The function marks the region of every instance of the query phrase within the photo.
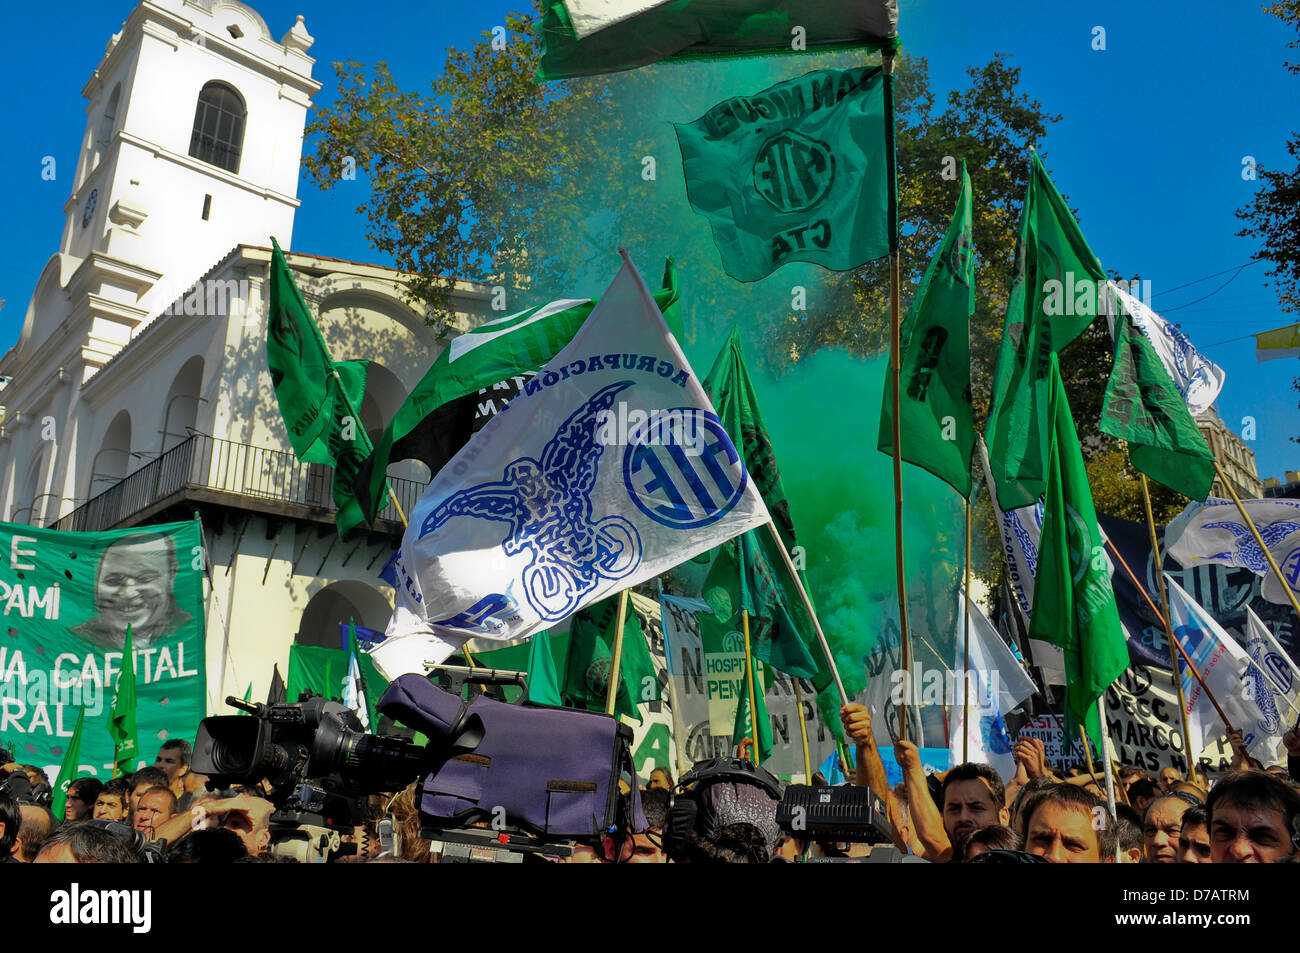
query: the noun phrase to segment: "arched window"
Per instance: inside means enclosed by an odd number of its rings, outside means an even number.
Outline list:
[[[202,89],[198,98],[189,153],[192,157],[238,174],[246,117],[246,109],[242,98],[236,90],[224,83],[209,82]]]

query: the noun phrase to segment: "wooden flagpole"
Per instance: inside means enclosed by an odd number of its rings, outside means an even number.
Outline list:
[[[753,735],[753,761],[756,766],[761,763],[761,731],[756,704],[756,690],[754,664],[752,655],[750,635],[749,614],[747,609],[742,609],[742,623],[747,681],[748,685],[748,700],[750,716],[750,725]],[[733,739],[738,746],[743,743],[743,738]]]
[[[812,621],[822,650],[835,683],[842,705],[848,704],[849,700],[825,635],[791,557],[773,522],[769,521],[766,525],[774,540],[786,567],[797,587],[804,606]]]
[[[971,508],[969,499],[964,500],[965,522],[964,608],[963,615],[964,622],[963,641],[963,703],[962,726],[962,763],[968,762],[970,662],[969,646],[971,598],[970,594],[971,552]]]
[[[805,766],[805,783],[812,785],[812,768],[808,738],[807,724],[802,692],[799,677],[791,673],[790,677],[794,685],[801,737],[803,758]]]
[[[1300,617],[1300,604],[1294,591],[1284,576],[1268,548],[1265,544],[1257,528],[1228,478],[1215,460],[1214,464],[1216,472],[1224,486],[1229,493],[1241,516],[1246,523],[1269,566],[1273,574],[1282,587],[1298,617]]]
[[[612,656],[609,680],[607,690],[606,715],[615,715],[624,639],[624,627],[628,602],[628,590],[624,589],[619,594],[615,640]]]
[[[900,709],[900,740],[907,740],[907,703],[912,693],[910,673],[911,660],[905,577],[903,542],[903,507],[900,435],[900,393],[899,383],[901,360],[900,252],[898,246],[897,212],[896,206],[897,171],[892,149],[889,161],[889,199],[891,212],[889,269],[890,275],[890,384],[893,410],[892,421],[893,476],[895,503],[895,533],[896,579],[900,616],[901,665],[904,673],[904,696]],[[885,52],[882,61],[887,96],[892,107],[893,55]],[[892,126],[892,108],[886,118]]]
[[[1235,730],[1198,670],[1176,638],[1173,644],[1188,668],[1200,685],[1229,732]],[[1165,625],[1166,621],[1135,574],[1110,540],[1106,539],[1105,544],[1110,553],[1121,566],[1158,619]],[[1184,738],[1189,747],[1192,743],[1190,738]],[[1176,670],[1173,676],[1178,677]]]
[[[1163,558],[1159,546],[1146,474],[1140,474],[1145,509],[1157,578],[1157,584],[1163,611],[1163,623],[1168,641],[1174,685],[1179,706],[1184,740],[1189,749],[1183,753],[1187,756],[1189,779],[1195,780],[1195,767],[1190,753],[1191,737],[1184,696],[1180,679],[1176,645],[1177,641],[1172,628],[1167,591],[1163,571]]]

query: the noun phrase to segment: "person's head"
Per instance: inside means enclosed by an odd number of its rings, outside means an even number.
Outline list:
[[[1116,825],[1109,820],[1104,803],[1075,785],[1059,784],[1037,793],[1023,808],[1026,851],[1053,863],[1096,863],[1113,861],[1117,839]]]
[[[95,800],[93,819],[116,820],[126,819],[129,815],[132,787],[131,780],[127,778],[117,778],[106,782]]]
[[[8,856],[13,852],[19,833],[22,821],[21,813],[19,804],[15,798],[6,792],[0,792],[0,856]]]
[[[747,772],[729,770],[726,762],[705,762],[696,766],[678,783],[686,788],[677,796],[666,823],[665,842],[672,862],[705,863],[769,863],[783,837],[775,817],[779,798],[779,782],[762,768],[753,767]]]
[[[22,765],[24,771],[28,779],[30,786],[34,791],[43,784],[48,787],[49,781],[47,776],[42,768],[34,765]]]
[[[165,772],[155,767],[142,767],[131,776],[131,811],[134,812],[141,796],[152,787],[170,787],[170,781]]]
[[[1211,848],[1207,824],[1208,812],[1203,805],[1191,807],[1183,814],[1177,856],[1177,863],[1211,863]]]
[[[164,772],[170,782],[188,773],[191,755],[191,746],[188,741],[181,739],[169,739],[163,743],[158,752],[154,766]]]
[[[74,779],[68,786],[63,821],[72,822],[90,819],[93,815],[96,802],[103,788],[103,783],[91,776]]]
[[[1010,816],[1005,806],[1005,789],[997,772],[989,765],[978,763],[963,763],[948,771],[942,783],[941,796],[944,828],[951,842],[956,843],[960,837],[979,828],[995,824],[1006,825]]]
[[[249,856],[258,856],[265,852],[270,844],[270,836],[269,820],[275,806],[263,798],[242,794],[233,800],[239,803],[238,809],[225,811],[222,815],[221,827],[235,832],[240,837]]]
[[[35,859],[34,863],[140,863],[139,859],[117,835],[93,823],[85,821],[62,825],[47,837]]]
[[[20,806],[21,822],[15,853],[19,860],[25,863],[30,863],[34,861],[43,843],[53,829],[53,816],[47,808],[38,805],[24,804]]]
[[[1291,857],[1295,852],[1292,824],[1300,813],[1300,792],[1287,783],[1262,772],[1245,771],[1230,773],[1219,781],[1211,791],[1206,804],[1212,863],[1269,863]]]
[[[1130,787],[1135,781],[1148,779],[1146,770],[1135,765],[1124,765],[1119,768],[1118,777],[1125,790],[1131,794]]]
[[[1205,789],[1191,781],[1180,781],[1170,786],[1169,791],[1189,794],[1196,798],[1200,802],[1204,803],[1207,793]]]
[[[662,790],[666,792],[671,791],[674,783],[671,773],[667,769],[661,768],[655,768],[650,775],[647,786],[647,790]]]
[[[1199,806],[1199,800],[1187,794],[1179,792],[1169,792],[1158,797],[1149,804],[1144,814],[1142,830],[1147,861],[1153,863],[1176,863],[1183,814],[1191,807]]]
[[[662,845],[662,832],[666,823],[669,797],[668,791],[651,787],[641,795],[642,805],[647,822],[648,830],[619,841],[605,840],[602,860],[614,862],[616,853],[618,862],[629,863],[667,863],[667,858]]]
[[[241,838],[232,830],[218,828],[194,831],[179,841],[175,846],[167,851],[166,857],[167,863],[230,863],[247,856],[247,851]]]
[[[173,609],[172,584],[177,568],[174,545],[170,538],[156,533],[142,533],[125,537],[106,548],[100,560],[95,591],[96,608],[100,621],[114,631],[124,634],[129,623],[136,632],[158,629]]]
[[[1119,815],[1117,806],[1117,816],[1114,822],[1115,828],[1115,835],[1118,842],[1119,858],[1120,863],[1140,863],[1143,858],[1143,830],[1127,816]]]
[[[1010,823],[1013,829],[1023,838],[1025,834],[1025,808],[1032,803],[1038,794],[1055,786],[1057,782],[1049,778],[1043,777],[1030,780],[1020,787],[1010,809]]]
[[[957,844],[954,851],[954,859],[961,862],[968,862],[976,856],[990,850],[1007,850],[1020,851],[1023,846],[1023,840],[1014,830],[1002,825],[989,825],[970,832],[964,835]]]
[[[1140,814],[1144,813],[1149,805],[1159,794],[1156,784],[1148,779],[1136,779],[1127,789],[1127,794],[1132,805]]]
[[[146,790],[140,798],[133,814],[133,827],[152,839],[153,830],[164,823],[175,815],[177,802],[176,798],[169,788],[157,786]]]
[[[1157,777],[1157,787],[1162,792],[1168,791],[1173,784],[1183,780],[1183,774],[1176,768],[1171,766],[1165,768],[1160,771]]]

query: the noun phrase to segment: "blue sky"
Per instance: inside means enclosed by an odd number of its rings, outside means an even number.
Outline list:
[[[1300,447],[1287,439],[1300,433],[1300,412],[1289,383],[1300,371],[1296,360],[1256,364],[1252,340],[1216,343],[1293,322],[1297,316],[1280,311],[1260,263],[1243,270],[1224,290],[1202,302],[1181,307],[1214,290],[1228,275],[1175,291],[1176,286],[1243,264],[1257,252],[1251,239],[1238,238],[1234,210],[1247,202],[1259,184],[1241,179],[1243,156],[1266,166],[1286,165],[1286,137],[1299,124],[1300,78],[1285,73],[1283,62],[1300,56],[1285,45],[1295,34],[1250,3],[1230,5],[1207,2],[1043,4],[1020,0],[976,4],[944,0],[901,0],[901,30],[907,51],[927,58],[937,94],[965,84],[965,69],[1005,51],[1022,70],[1022,89],[1062,117],[1039,146],[1055,181],[1079,212],[1084,233],[1106,267],[1152,280],[1153,304],[1226,369],[1227,383],[1218,405],[1227,423],[1239,432],[1247,415],[1256,418],[1255,452],[1261,477],[1300,467]],[[1,151],[0,242],[0,352],[13,345],[40,269],[59,244],[66,198],[86,117],[80,90],[131,7],[129,0],[62,3],[58,16],[35,16],[7,33],[0,49],[0,74],[11,91],[2,110],[7,146]],[[525,0],[438,0],[420,4],[370,0],[363,6],[339,0],[262,0],[253,4],[278,38],[301,12],[315,38],[316,77],[325,84],[317,102],[332,100],[334,60],[387,61],[403,87],[423,87],[440,68],[446,47],[468,45]],[[364,198],[341,189],[323,194],[303,182],[294,248],[344,258],[386,263],[365,240],[366,222],[352,210]],[[55,155],[61,173],[54,183],[40,180],[41,157]],[[1094,27],[1105,28],[1105,51],[1092,50]]]

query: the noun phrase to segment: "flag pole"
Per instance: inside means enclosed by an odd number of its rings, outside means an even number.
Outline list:
[[[889,266],[890,280],[890,384],[893,410],[892,421],[893,478],[895,502],[895,539],[896,579],[900,616],[901,668],[905,674],[903,702],[899,707],[901,740],[907,741],[907,701],[912,693],[910,673],[911,658],[906,593],[903,542],[903,507],[900,432],[901,424],[899,382],[901,361],[900,254],[898,242],[897,203],[897,171],[893,148],[893,120],[892,105],[893,55],[887,52],[882,57],[882,70],[885,80],[886,109],[890,140],[889,174],[890,244]]]
[[[1167,591],[1163,571],[1163,559],[1159,545],[1150,496],[1148,480],[1145,474],[1140,474],[1145,509],[1157,578],[1157,585],[1163,611],[1163,623],[1170,647],[1171,671],[1175,676],[1173,680],[1180,712],[1184,740],[1190,749],[1191,737],[1185,701],[1180,678],[1176,677],[1179,669],[1176,645],[1177,641],[1172,628]],[[1188,755],[1189,777],[1194,779],[1195,769],[1189,752],[1184,752]]]
[[[1247,525],[1275,577],[1281,585],[1298,617],[1300,617],[1300,602],[1292,588],[1283,575],[1271,552],[1265,544],[1258,529],[1249,515],[1233,486],[1221,468],[1217,460],[1214,461],[1215,470],[1224,486],[1228,491],[1241,516]]]
[[[616,711],[616,705],[623,648],[624,626],[628,602],[628,589],[623,589],[619,594],[616,631],[610,671],[609,683],[607,689],[606,714],[613,716]]]
[[[789,674],[794,685],[799,721],[803,756],[805,767],[805,783],[812,784],[812,771],[806,717],[800,680],[797,675]]]
[[[965,523],[964,610],[963,653],[963,703],[962,726],[962,763],[968,763],[970,662],[969,643],[971,598],[970,594],[971,530],[971,508],[969,498],[964,501]]]
[[[1108,723],[1105,714],[1104,693],[1097,698],[1097,710],[1102,736],[1102,751],[1100,752],[1103,762],[1108,812],[1113,821],[1116,817],[1116,810],[1114,776],[1112,759],[1110,755],[1110,741]]]
[[[822,650],[833,678],[842,705],[850,703],[848,697],[824,632],[799,575],[774,523],[769,520],[766,525],[774,540],[786,567],[797,587],[804,606],[812,621]]]
[[[754,752],[753,763],[758,766],[761,762],[761,732],[756,704],[756,690],[754,666],[751,648],[749,617],[748,609],[742,609],[742,626],[744,642],[746,673],[748,684],[748,699],[750,715],[750,724],[754,737]],[[743,743],[743,739],[738,740],[737,744]]]
[[[1176,638],[1173,643],[1186,666],[1202,687],[1215,710],[1229,732],[1235,730],[1200,673]],[[1105,544],[1110,553],[1121,566],[1158,619],[1165,625],[1165,618],[1156,607],[1145,589],[1112,542],[1107,537]],[[1190,738],[1185,738],[1185,742],[1190,746],[1192,742]],[[1178,678],[1178,673],[1174,672],[1174,677]],[[1189,746],[1189,763],[1191,758]]]

